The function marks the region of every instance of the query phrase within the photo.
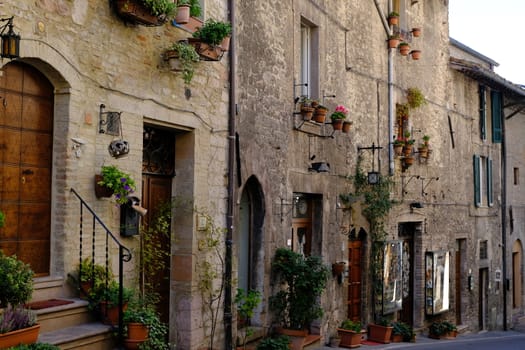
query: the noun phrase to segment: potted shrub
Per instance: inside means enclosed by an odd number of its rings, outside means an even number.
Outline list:
[[[188,42],[183,40],[173,44],[172,46],[165,51],[164,56],[165,60],[169,62],[172,70],[177,71],[181,71],[183,79],[185,84],[189,85],[193,77],[196,63],[200,61],[200,57],[196,51],[194,46],[190,45]]]
[[[30,299],[33,291],[33,281],[34,273],[29,265],[17,259],[16,255],[8,256],[4,254],[2,250],[0,250],[0,277],[0,307],[5,307],[9,304],[15,305],[24,304]]]
[[[315,109],[313,115],[313,117],[314,121],[318,122],[323,123],[325,122],[326,116],[328,112],[328,108],[326,106],[319,104]]]
[[[395,139],[393,145],[395,155],[400,156],[403,154],[403,148],[405,143],[403,139],[398,137],[398,138]]]
[[[193,33],[193,37],[189,39],[189,43],[194,46],[198,54],[205,59],[210,60],[221,60],[223,53],[229,49],[229,41],[232,31],[231,23],[226,22],[216,21],[212,19],[209,19]]]
[[[429,337],[435,339],[454,339],[457,335],[457,329],[455,325],[447,321],[435,321],[430,325],[429,330]]]
[[[39,333],[40,325],[36,323],[36,314],[34,311],[26,309],[20,305],[13,307],[10,303],[0,316],[0,349],[6,349],[21,344],[32,344],[37,341]]]
[[[124,172],[116,166],[112,165],[102,166],[101,170],[102,174],[96,177],[96,185],[102,186],[112,191],[116,201],[119,204],[125,204],[128,200],[128,195],[134,192],[136,187],[135,182],[128,173]],[[97,188],[95,188],[96,194],[97,192]]]
[[[152,304],[150,305],[141,300],[131,300],[123,315],[123,320],[126,326],[127,332],[127,336],[125,340],[125,344],[127,348],[136,348],[141,344],[147,341],[149,337],[149,329],[157,327],[161,323],[159,315]]]
[[[246,342],[249,337],[253,335],[253,329],[249,325],[250,320],[254,313],[255,308],[258,306],[262,299],[260,291],[254,290],[250,290],[246,291],[242,288],[238,288],[237,293],[235,299],[236,307],[237,305],[238,323],[242,326],[244,326],[241,331],[242,333],[243,343],[242,345],[244,350],[246,347]]]
[[[342,322],[340,326],[337,330],[341,340],[339,346],[344,347],[353,348],[360,347],[362,335],[361,334],[362,326],[360,322],[349,320],[351,319],[347,319]]]
[[[332,122],[332,126],[334,130],[342,130],[343,122],[346,118],[349,111],[347,108],[342,105],[337,105],[333,113],[332,113],[330,117]]]
[[[106,267],[100,264],[94,263],[91,257],[83,259],[74,272],[68,275],[68,276],[74,285],[74,287],[79,289],[80,297],[89,298],[92,291],[104,286],[107,281],[113,280],[114,276],[110,268],[106,272]]]
[[[369,324],[368,339],[377,342],[382,343],[386,343],[384,344],[390,343],[390,340],[393,328],[390,324],[389,320],[385,318],[382,318],[376,323]]]
[[[119,284],[115,281],[111,281],[106,285],[104,284],[94,288],[90,294],[90,308],[98,310],[104,324],[116,325],[119,321]],[[128,306],[128,303],[133,295],[133,291],[129,288],[123,287],[122,311],[125,312]]]
[[[392,325],[393,329],[392,330],[392,341],[394,342],[398,342],[403,341],[407,342],[412,340],[414,336],[414,333],[412,327],[407,324],[403,322],[397,321],[399,322],[393,322]]]
[[[310,256],[306,257],[287,248],[277,248],[272,264],[272,274],[275,285],[279,288],[278,292],[269,298],[270,309],[274,312],[276,323],[279,325],[278,332],[283,334],[301,336],[306,336],[311,322],[322,316],[323,312],[318,300],[325,288],[329,274],[329,270],[322,262],[321,258],[317,256]]]

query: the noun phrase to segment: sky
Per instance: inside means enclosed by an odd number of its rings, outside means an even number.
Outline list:
[[[449,36],[476,51],[499,63],[495,70],[497,74],[515,84],[525,85],[525,43],[524,39],[525,29],[525,0],[449,0]]]

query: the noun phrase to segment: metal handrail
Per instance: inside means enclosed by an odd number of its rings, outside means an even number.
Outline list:
[[[79,274],[78,279],[79,287],[82,288],[80,284],[82,273],[83,234],[84,214],[84,207],[92,214],[92,247],[91,251],[93,262],[95,261],[96,232],[95,228],[97,223],[102,227],[105,232],[105,260],[106,276],[109,276],[109,238],[119,247],[119,266],[118,281],[119,285],[118,316],[118,345],[122,347],[124,338],[123,328],[123,263],[131,260],[132,256],[131,251],[123,245],[120,242],[95,212],[79,194],[79,193],[71,187],[71,191],[80,201],[79,235]],[[109,282],[106,278],[105,290],[108,291],[109,287]],[[107,318],[107,310],[105,316]]]

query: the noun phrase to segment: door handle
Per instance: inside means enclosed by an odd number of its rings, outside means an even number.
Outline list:
[[[35,172],[30,169],[26,169],[22,171],[22,174],[27,175],[33,175],[34,173]]]

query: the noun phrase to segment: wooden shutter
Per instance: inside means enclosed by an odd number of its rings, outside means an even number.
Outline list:
[[[488,206],[492,206],[493,204],[493,187],[492,166],[492,159],[490,158],[486,158],[486,170],[487,176],[486,174],[487,192],[487,202]]]
[[[492,116],[492,143],[502,143],[502,100],[501,93],[497,91],[491,91]]]
[[[481,205],[481,198],[480,177],[480,157],[474,154],[473,158],[473,162],[474,182],[474,202],[476,207],[480,207]]]
[[[480,136],[482,140],[486,140],[486,91],[485,86],[481,85],[479,87],[479,114]]]

